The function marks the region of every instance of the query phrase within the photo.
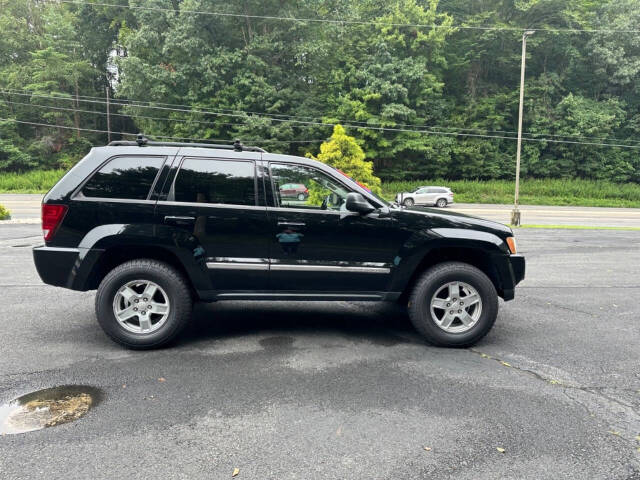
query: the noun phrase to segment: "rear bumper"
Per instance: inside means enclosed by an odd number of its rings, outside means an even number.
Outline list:
[[[495,259],[494,265],[496,266],[500,284],[499,292],[501,296],[505,301],[512,300],[515,296],[515,286],[522,281],[525,276],[526,264],[524,256],[515,254],[517,255],[501,255]]]
[[[86,284],[87,276],[90,272],[93,265],[103,250],[76,248],[68,248],[41,246],[33,248],[33,256],[36,269],[43,282],[47,284],[77,290],[86,290]]]
[[[79,249],[40,246],[33,249],[34,262],[38,273],[43,282],[55,286],[67,287],[67,283],[79,257]]]

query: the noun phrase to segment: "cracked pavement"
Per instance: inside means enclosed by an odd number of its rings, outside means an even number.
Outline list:
[[[32,264],[30,246],[40,242],[38,225],[0,225],[0,287],[4,301],[0,317],[0,403],[39,388],[68,384],[91,384],[103,390],[105,399],[78,422],[26,434],[0,436],[0,478],[230,478],[235,467],[241,479],[536,478],[640,479],[640,277],[640,232],[584,230],[518,230],[519,249],[527,256],[527,278],[517,290],[515,302],[502,303],[494,330],[472,349],[448,350],[426,346],[413,331],[402,309],[391,305],[347,302],[325,303],[232,302],[197,306],[192,327],[174,348],[148,352],[129,352],[112,343],[98,328],[93,311],[94,292],[73,292],[42,285]]]

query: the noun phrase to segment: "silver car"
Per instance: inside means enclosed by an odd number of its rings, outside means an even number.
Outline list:
[[[448,187],[428,186],[422,186],[411,192],[398,193],[395,198],[395,201],[399,204],[409,207],[416,205],[424,205],[441,207],[445,207],[449,204],[453,203],[453,193]]]

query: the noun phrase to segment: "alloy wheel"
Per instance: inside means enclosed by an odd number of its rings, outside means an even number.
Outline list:
[[[157,284],[148,280],[134,280],[127,283],[118,289],[114,297],[113,306],[113,313],[120,326],[131,332],[141,334],[149,334],[158,330],[166,322],[170,312],[170,303],[166,292]]]
[[[464,282],[455,281],[444,284],[436,291],[430,301],[430,312],[433,320],[439,328],[449,333],[463,333],[468,331],[474,327],[479,320],[482,310],[482,300],[477,290],[472,286]]]

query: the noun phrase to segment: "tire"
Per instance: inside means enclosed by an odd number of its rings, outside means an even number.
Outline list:
[[[408,198],[403,201],[403,205],[406,207],[412,207],[415,203],[415,202],[412,198]]]
[[[297,195],[297,199],[300,201],[304,201],[306,199],[305,194],[301,193]]]
[[[113,269],[104,277],[97,290],[95,305],[97,320],[104,332],[116,342],[130,349],[149,349],[161,347],[169,343],[177,337],[190,321],[192,306],[192,296],[186,280],[175,268],[165,263],[149,259],[139,259],[126,262]],[[143,296],[146,289],[130,302],[125,299],[125,294],[119,293],[123,288],[127,296],[152,284],[158,287],[149,302],[143,302]],[[137,309],[133,302],[134,300],[145,313],[150,312],[143,317],[137,313],[123,323],[116,318],[116,309],[124,308],[118,313],[132,314],[127,306]],[[152,309],[166,309],[167,313],[155,313]],[[148,326],[149,332],[143,332],[143,325]],[[165,299],[164,308],[161,300]],[[149,323],[143,323],[147,318]],[[138,328],[134,322],[138,322]]]
[[[442,347],[468,347],[482,339],[491,329],[496,320],[498,309],[498,296],[492,281],[478,268],[462,262],[446,262],[434,266],[421,275],[414,286],[409,299],[408,308],[409,317],[416,330],[431,344]],[[462,306],[458,305],[468,296],[450,297],[450,285],[457,283],[461,293],[475,291],[480,301],[470,306],[475,297]],[[444,326],[452,316],[445,318],[448,312],[453,312],[456,317],[447,329],[439,325],[440,320]],[[468,324],[463,323],[457,312],[463,311],[467,313]],[[432,301],[440,303],[440,307],[432,307]],[[456,311],[444,308],[450,305]],[[473,323],[473,317],[477,317]],[[453,302],[454,297],[457,303]]]
[[[446,207],[448,203],[446,199],[442,198],[437,200],[436,205],[437,207],[442,208]]]

